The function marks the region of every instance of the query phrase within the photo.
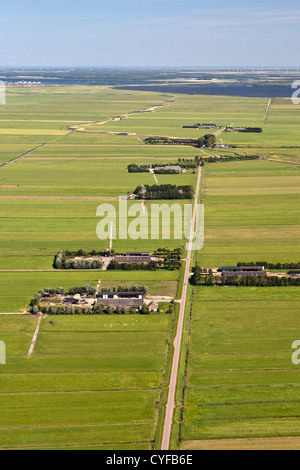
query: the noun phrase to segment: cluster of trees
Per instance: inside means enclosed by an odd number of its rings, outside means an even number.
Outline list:
[[[181,248],[177,248],[173,250],[172,250],[165,248],[158,248],[153,254],[153,256],[163,258],[164,258],[165,263],[167,261],[171,261],[175,260],[180,261],[182,257],[183,253],[183,251]]]
[[[80,270],[89,269],[101,269],[103,265],[99,259],[91,260],[78,259],[78,260],[71,258],[78,257],[107,256],[107,252],[104,251],[105,255],[101,252],[91,251],[93,252],[88,253],[83,250],[78,250],[78,252],[74,252],[66,251],[64,252],[60,250],[57,254],[54,259],[53,265],[54,269],[82,269]]]
[[[135,314],[137,313],[135,308],[127,309],[125,307],[119,306],[115,308],[112,306],[105,306],[101,303],[97,303],[92,307],[81,307],[64,305],[52,306],[47,305],[47,306],[39,308],[37,305],[31,308],[32,313],[38,313],[39,311],[45,314],[52,315],[99,315],[104,314],[108,315],[115,314],[123,315],[128,314]],[[145,303],[139,311],[140,314],[150,314],[149,308]]]
[[[94,296],[96,293],[96,288],[93,287],[89,284],[84,285],[86,286],[76,287],[70,287],[69,290],[68,294],[71,295],[75,295],[77,294],[89,296]]]
[[[260,261],[262,262],[248,262],[244,263],[240,262],[236,265],[239,266],[263,266],[267,269],[278,269],[276,270],[285,269],[283,270],[290,269],[299,269],[300,271],[300,260],[299,262],[289,263],[271,263],[264,261]]]
[[[31,301],[30,304],[31,307],[38,306],[41,299],[45,297],[45,295],[49,294],[50,295],[63,295],[64,293],[64,288],[60,287],[56,288],[58,289],[48,288],[42,289],[37,292]]]
[[[65,250],[63,253],[67,259],[75,257],[96,257],[96,256],[100,257],[104,257],[111,256],[111,252],[109,250],[101,251],[91,250],[93,251],[88,251],[81,249],[80,249],[76,251]]]
[[[173,299],[170,303],[168,310],[165,312],[168,314],[173,314],[175,310],[175,302]]]
[[[103,265],[101,261],[99,260],[92,260],[94,261],[88,260],[67,260],[65,263],[64,269],[72,269],[74,270],[79,269],[83,270],[86,269],[101,269]]]
[[[216,129],[217,128],[216,124],[208,123],[202,123],[204,124],[198,123],[193,124],[195,125],[189,126],[186,125],[181,127],[186,128],[194,128],[198,129],[199,128],[208,127]]]
[[[135,189],[134,193],[138,199],[160,199],[158,200],[165,199],[170,199],[168,200],[177,199],[192,199],[194,195],[194,191],[193,187],[189,185],[183,186],[179,186],[168,184],[166,185],[155,185],[151,186],[147,185],[140,185]]]
[[[252,160],[256,160],[260,159],[260,157],[256,155],[238,155],[230,156],[232,155],[228,155],[224,156],[220,157],[222,158],[215,156],[211,156],[207,158],[204,159],[201,157],[198,158],[203,162],[203,166],[206,163],[220,163],[232,161],[237,161]]]
[[[159,168],[154,172],[157,174],[178,174],[178,171],[175,170],[170,168]]]
[[[195,160],[191,159],[179,158],[175,163],[171,162],[145,165],[131,164],[127,167],[129,173],[148,173],[152,168],[157,167],[163,167],[156,173],[169,174],[175,174],[177,171],[163,168],[169,166],[179,166],[183,169],[196,169],[199,164],[196,160],[201,157],[195,157]]]
[[[193,274],[190,280],[191,284],[194,285],[202,285],[203,281],[204,278],[207,277],[212,278],[213,281],[214,279],[214,278],[212,274],[212,270],[210,269],[208,272],[206,269],[202,269],[202,267],[197,263],[195,267],[193,269]],[[208,276],[203,276],[203,274],[205,274],[208,273]]]
[[[107,293],[120,292],[134,292],[146,294],[148,291],[148,287],[146,286],[139,286],[129,285],[127,286],[120,286],[117,288],[113,288],[105,287],[101,289],[101,292]]]
[[[287,286],[300,286],[300,279],[295,279],[290,277],[286,277],[270,276],[271,277],[263,276],[258,277],[244,276],[237,276],[233,278],[221,278],[220,284],[223,285],[246,286],[269,287],[276,286],[280,287]]]
[[[251,133],[262,133],[263,131],[263,129],[259,127],[254,127],[236,128],[230,128],[228,127],[227,126],[226,131],[230,131],[230,129],[232,129],[238,132]]]
[[[191,145],[199,148],[204,147],[208,147],[212,148],[216,146],[217,142],[217,138],[212,134],[206,134],[206,135],[197,139],[179,138],[171,138],[156,136],[158,137],[149,137],[145,139],[145,144],[156,145]]]
[[[140,270],[143,271],[155,271],[159,269],[164,269],[173,271],[181,268],[181,262],[179,261],[169,260],[171,261],[152,261],[149,263],[119,263],[113,260],[109,265],[107,269],[110,270],[136,271]]]
[[[39,290],[35,295],[31,301],[30,304],[31,307],[39,305],[40,301],[48,295],[52,295],[55,296],[60,295],[64,295],[65,291],[63,287],[59,287],[55,289],[51,288],[47,288]],[[91,296],[95,295],[97,289],[93,287],[89,284],[84,285],[86,286],[76,287],[70,287],[68,293],[68,295],[75,295],[77,294]]]

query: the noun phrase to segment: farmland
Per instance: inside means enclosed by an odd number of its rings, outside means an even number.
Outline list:
[[[159,406],[163,389],[166,360],[168,349],[167,340],[171,330],[171,316],[155,316],[148,317],[133,317],[124,319],[119,317],[59,318],[52,325],[49,318],[44,317],[34,357],[27,360],[26,356],[37,319],[17,316],[0,317],[1,338],[8,344],[7,364],[1,375],[0,405],[1,409],[1,449],[32,448],[36,449],[67,448],[105,449],[117,447],[121,449],[150,449],[156,438]]]
[[[35,89],[9,88],[6,106],[0,106],[0,166],[0,267],[0,312],[18,312],[26,307],[35,293],[42,288],[79,286],[89,283],[93,286],[146,285],[153,296],[180,297],[182,273],[175,271],[116,271],[59,271],[52,268],[54,256],[59,250],[105,250],[110,240],[98,240],[96,233],[98,204],[111,203],[120,217],[118,199],[142,184],[154,185],[153,175],[128,173],[127,164],[166,163],[197,156],[246,154],[261,156],[261,160],[206,164],[203,170],[201,199],[205,206],[205,246],[194,258],[208,268],[245,261],[293,262],[299,260],[299,192],[300,172],[299,109],[286,100],[273,99],[267,119],[268,99],[186,95],[122,90],[103,86],[49,86]],[[43,318],[34,354],[30,359],[26,358],[37,322],[36,316],[0,315],[0,339],[7,343],[7,365],[0,368],[1,448],[70,449],[158,449],[160,445],[163,419],[178,309],[175,314],[82,316]],[[186,317],[172,446],[197,449],[223,439],[230,446],[236,438],[292,438],[300,435],[298,401],[299,371],[291,362],[291,343],[297,338],[300,295],[297,288],[215,288],[190,286]],[[234,144],[238,148],[222,149],[199,149],[189,146],[144,145],[143,141],[146,136],[200,137],[208,131],[181,129],[196,122],[213,122],[219,126],[230,125],[263,127],[263,134],[221,133],[217,143]],[[114,249],[122,251],[185,247],[184,240],[149,240],[113,240]],[[196,185],[197,174],[189,172],[184,175],[158,175],[159,184]]]

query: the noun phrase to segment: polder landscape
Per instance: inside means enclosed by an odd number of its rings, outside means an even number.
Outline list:
[[[238,285],[216,283],[218,267],[252,264],[277,266],[268,269],[268,277],[287,278],[289,270],[300,261],[299,199],[300,195],[300,108],[287,97],[268,96],[268,85],[265,89],[266,97],[206,95],[177,90],[170,92],[162,85],[151,91],[136,86],[39,84],[14,86],[13,80],[7,88],[6,103],[0,106],[0,339],[6,346],[6,364],[0,364],[0,449],[84,450],[152,450],[161,448],[180,307],[185,296],[184,275],[188,253],[185,239],[163,239],[162,230],[147,239],[99,239],[96,231],[100,219],[96,210],[100,204],[111,204],[120,218],[119,197],[128,196],[128,208],[138,201],[129,199],[138,186],[173,185],[192,188],[196,195],[201,170],[198,199],[143,201],[143,211],[153,203],[205,204],[205,243],[202,249],[191,254],[191,275],[188,283],[170,448],[174,450],[231,449],[300,449],[300,367],[292,363],[292,343],[299,338],[300,285],[284,282],[277,285]],[[72,310],[65,316],[32,304],[32,300],[39,290],[63,288],[66,293],[71,287],[88,285],[95,290],[147,286],[147,298],[158,302],[158,312],[104,312],[97,314]],[[117,253],[181,249],[181,266],[153,269],[56,269],[53,263],[58,252],[104,253],[112,248]],[[128,165],[176,165],[185,163],[188,169],[183,173],[128,172]],[[203,147],[195,142],[206,135],[215,136],[213,146]],[[227,129],[234,128],[260,128],[261,132],[232,132]],[[170,138],[174,143],[152,142],[147,138]],[[215,128],[192,128],[196,123],[215,124]],[[200,282],[192,273],[201,266]],[[177,139],[196,140],[175,145]],[[33,345],[33,336],[39,323],[39,332]],[[196,167],[188,167],[188,162],[196,162]]]

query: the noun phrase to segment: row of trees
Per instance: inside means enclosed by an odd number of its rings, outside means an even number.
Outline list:
[[[153,256],[161,258],[164,258],[164,261],[175,260],[176,260],[180,261],[183,255],[183,250],[180,248],[178,248],[171,250],[167,248],[158,248],[153,254]]]
[[[169,199],[167,200],[176,199],[192,199],[194,195],[194,191],[193,187],[189,185],[183,186],[179,186],[168,184],[166,185],[155,185],[151,186],[147,185],[140,185],[135,189],[134,193],[138,199],[150,199],[148,200],[157,199]]]
[[[54,259],[53,265],[54,269],[75,269],[73,270],[79,269],[83,270],[88,269],[100,269],[103,267],[103,263],[98,259],[91,260],[83,259],[74,259],[74,257],[91,257],[96,256],[94,257],[104,256],[103,252],[96,252],[95,250],[89,253],[88,253],[83,250],[78,250],[77,252],[65,251],[65,252],[60,250],[56,255]],[[106,257],[108,252],[104,252]]]
[[[140,166],[137,164],[129,164],[127,168],[129,173],[146,173],[150,171],[151,165],[140,165]]]
[[[300,286],[300,279],[289,277],[269,276],[245,276],[223,277],[219,276],[217,277],[213,276],[211,271],[209,274],[203,274],[202,269],[198,266],[196,266],[191,280],[191,284],[199,286],[201,285],[206,286],[243,286],[247,287],[254,286],[258,287],[291,286]]]
[[[254,127],[236,128],[228,127],[227,126],[226,131],[229,132],[233,130],[238,132],[251,133],[262,133],[263,131],[264,130],[260,127]]]
[[[48,295],[56,296],[65,294],[65,291],[63,287],[59,287],[55,289],[51,288],[48,288],[42,289],[37,292],[33,298],[30,303],[30,306],[39,305],[40,301]],[[94,296],[96,293],[96,288],[92,287],[89,283],[84,286],[78,287],[70,287],[68,291],[68,295],[75,295],[77,294],[89,296]]]

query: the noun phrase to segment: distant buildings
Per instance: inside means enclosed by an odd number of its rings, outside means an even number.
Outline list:
[[[131,263],[142,264],[140,263],[149,264],[151,261],[151,256],[149,252],[127,252],[126,255],[118,255],[114,257],[114,261],[121,264],[124,263]]]
[[[165,166],[155,167],[154,170],[155,173],[164,172],[172,172],[181,173],[185,173],[188,171],[185,169],[181,168],[181,166],[177,165],[167,165]]]

